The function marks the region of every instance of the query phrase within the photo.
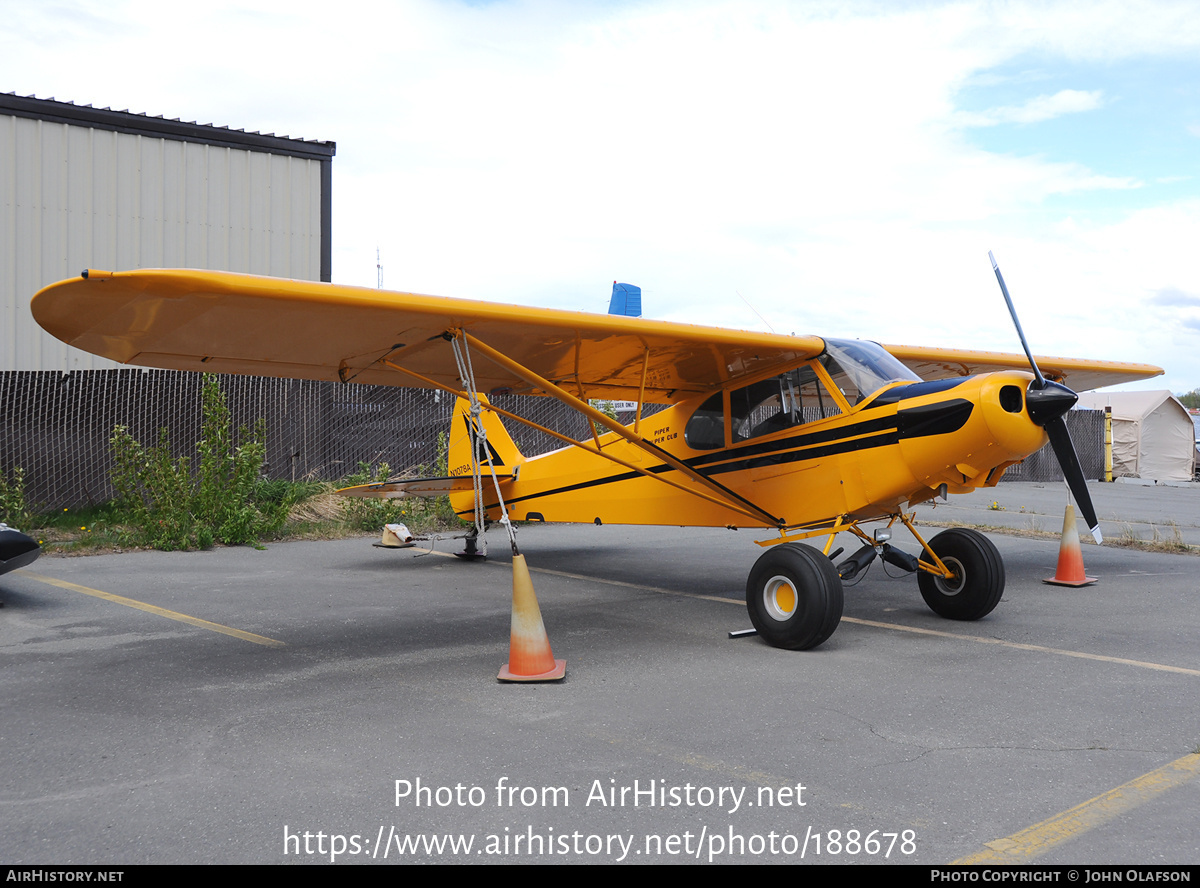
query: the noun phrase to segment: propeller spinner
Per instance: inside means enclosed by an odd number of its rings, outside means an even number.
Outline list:
[[[1076,393],[1064,385],[1046,380],[1037,365],[1028,344],[1002,275],[993,254],[990,250],[988,255],[1035,378],[1029,385],[1026,395],[1027,412],[1031,420],[1045,429],[1054,452],[1081,513],[1097,543],[1102,543],[1102,537],[1081,466],[1063,416],[1078,400]]]

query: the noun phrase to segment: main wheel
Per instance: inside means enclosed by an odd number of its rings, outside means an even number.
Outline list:
[[[800,544],[781,544],[766,551],[753,566],[747,581],[747,605],[751,621],[761,637],[773,646],[794,650],[806,650],[818,646],[830,637],[840,621],[843,607],[843,593],[841,580],[832,562],[816,549]]]
[[[949,619],[967,621],[978,620],[992,611],[1001,599],[1005,584],[1004,568],[1000,554],[992,542],[980,533],[965,528],[951,528],[930,539],[929,546],[953,573],[951,577],[945,578],[923,571],[919,572],[918,583],[922,596],[929,607],[937,614]],[[921,557],[921,562],[933,563],[926,552]]]

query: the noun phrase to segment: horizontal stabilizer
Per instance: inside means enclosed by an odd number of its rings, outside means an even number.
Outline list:
[[[424,478],[369,483],[340,489],[335,492],[341,495],[366,498],[399,499],[412,496],[433,497],[462,492],[471,492],[473,488],[472,476],[464,476]],[[511,479],[511,474],[498,474],[497,478],[502,482]],[[485,483],[489,479],[485,473]]]

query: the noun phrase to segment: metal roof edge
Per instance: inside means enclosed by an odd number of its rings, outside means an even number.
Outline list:
[[[194,122],[188,122],[124,110],[120,111],[46,99],[0,92],[0,114],[147,136],[326,161],[336,154],[336,142],[299,139]]]

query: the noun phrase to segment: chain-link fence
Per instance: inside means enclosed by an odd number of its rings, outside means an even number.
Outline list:
[[[1070,410],[1064,417],[1085,477],[1092,480],[1102,480],[1104,475],[1105,454],[1104,443],[1104,410]],[[1048,444],[1022,462],[1009,468],[1003,477],[1003,481],[1060,481],[1064,477],[1052,448]]]
[[[44,507],[72,507],[111,499],[109,442],[115,426],[124,425],[137,440],[153,445],[165,427],[176,456],[192,456],[200,434],[201,374],[135,369],[65,373],[43,372],[0,372],[0,429],[0,472],[23,467],[27,499]],[[422,468],[431,472],[438,458],[438,435],[449,431],[454,398],[440,391],[226,375],[219,377],[235,427],[253,427],[260,418],[266,423],[266,472],[271,478],[335,480],[355,471],[360,462],[388,464],[393,471]],[[552,398],[508,395],[494,398],[494,403],[576,440],[591,435],[587,420]],[[536,455],[563,445],[548,434],[510,422],[508,428],[524,455]],[[647,404],[643,416],[663,408]],[[632,414],[618,414],[620,419],[632,421]]]
[[[0,440],[0,472],[23,467],[28,501],[44,507],[72,507],[111,499],[109,440],[116,425],[124,425],[142,443],[154,444],[164,427],[178,456],[191,455],[200,436],[200,374],[134,369],[66,373],[17,371],[0,373],[0,409],[3,415]],[[266,473],[272,478],[334,480],[353,472],[360,462],[385,462],[395,471],[423,467],[430,472],[437,462],[439,434],[448,431],[455,399],[439,391],[237,376],[220,376],[234,425],[251,427],[262,417],[267,431]],[[576,440],[591,436],[588,420],[552,398],[508,395],[493,397],[493,403]],[[1088,478],[1099,478],[1103,470],[1103,412],[1073,410],[1066,418]],[[1052,453],[1046,447],[1006,473],[1005,480],[1054,480],[1062,477]],[[514,423],[506,425],[526,457],[563,446],[549,434]],[[664,408],[647,404],[644,417]],[[621,413],[619,419],[631,423],[632,413]]]

